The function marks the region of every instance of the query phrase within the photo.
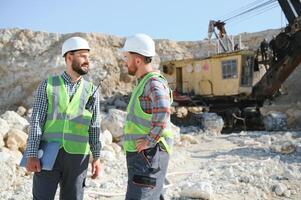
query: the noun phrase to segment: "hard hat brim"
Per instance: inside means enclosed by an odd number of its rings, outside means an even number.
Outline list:
[[[154,55],[153,54],[151,55],[147,54],[143,54],[139,52],[137,52],[134,50],[130,50],[123,47],[124,48],[120,48],[119,47],[118,52],[124,53],[125,52],[133,52],[141,55],[147,57],[153,57],[157,55],[156,51]]]
[[[73,49],[75,50],[70,50],[64,53],[65,54],[61,56],[64,57],[65,57],[65,55],[69,52],[74,52],[82,50],[88,50],[90,53],[90,49]]]

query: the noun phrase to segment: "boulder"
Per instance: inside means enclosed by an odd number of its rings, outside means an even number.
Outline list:
[[[171,126],[174,138],[174,144],[178,144],[179,143],[181,139],[180,134],[180,128],[175,125],[171,123]]]
[[[0,149],[5,146],[4,140],[3,136],[0,136]]]
[[[25,118],[29,121],[32,115],[32,110],[34,109],[31,108],[27,110],[27,114],[26,114]]]
[[[24,116],[25,115],[27,111],[26,108],[22,107],[24,106],[19,106],[17,110],[17,114],[21,115],[19,116]]]
[[[5,113],[1,115],[1,118],[7,121],[8,124],[10,128],[18,129],[23,131],[24,130],[29,126],[29,122],[24,118],[20,116],[20,115],[13,111],[6,111]]]
[[[0,164],[1,168],[0,173],[0,193],[4,192],[10,188],[14,183],[16,180],[16,167],[14,159],[11,155],[11,154],[5,151],[0,151]]]
[[[180,194],[182,196],[180,197],[188,198],[199,199],[206,200],[210,200],[214,199],[213,195],[212,188],[211,184],[207,182],[198,182],[200,183],[196,183],[190,187],[187,187],[182,190]]]
[[[115,156],[115,151],[113,147],[110,145],[105,145],[102,149],[102,151],[106,151],[104,152],[108,151],[114,154]]]
[[[0,119],[0,137],[3,138],[9,130],[9,125],[6,120],[5,120],[1,118]]]
[[[201,115],[201,123],[204,130],[212,134],[213,135],[218,135],[220,134],[222,130],[224,125],[224,121],[223,121],[222,117],[221,117],[215,113],[210,113],[206,112]]]
[[[121,146],[120,146],[116,143],[112,143],[111,146],[114,150],[116,154],[119,154],[120,153],[122,149]]]
[[[13,151],[7,148],[3,148],[3,152],[7,152],[9,155],[10,153],[10,155],[12,159],[12,164],[18,166],[19,166],[21,160],[23,156],[23,155],[20,151],[16,150],[17,151],[13,150]]]
[[[114,104],[117,108],[122,109],[126,109],[128,104],[124,101],[123,101],[120,99],[116,99],[114,102]]]
[[[108,162],[112,161],[116,159],[115,154],[115,153],[110,150],[102,150],[100,153],[100,160],[103,161],[108,161]]]
[[[176,110],[176,116],[179,118],[185,118],[188,114],[188,109],[185,107],[177,107]]]
[[[112,143],[113,138],[111,133],[110,131],[106,129],[106,130],[102,132],[100,140],[101,140],[102,146],[113,144]]]
[[[20,130],[16,129],[10,129],[10,130],[7,135],[5,139],[6,141],[6,146],[11,150],[15,150],[13,151],[20,150],[22,152],[24,152],[26,145],[26,143],[28,136],[26,133]]]
[[[286,193],[287,189],[287,188],[284,184],[280,183],[276,184],[274,187],[274,192],[277,194],[275,195],[282,196]]]
[[[291,141],[286,141],[288,142],[284,142],[281,146],[281,153],[288,154],[293,153],[296,149],[296,148],[295,144]]]
[[[186,141],[190,143],[191,144],[198,144],[199,142],[194,136],[187,134],[183,135],[181,135],[181,142],[185,142]]]
[[[289,110],[285,113],[288,115],[288,126],[291,127],[297,128],[301,128],[301,110],[296,108],[293,108]]]
[[[188,111],[196,114],[200,114],[203,110],[203,107],[199,106],[196,106],[192,107],[188,107]]]
[[[268,115],[264,116],[263,122],[266,130],[269,131],[277,131],[286,130],[287,128],[287,117],[285,113],[279,112],[270,112]]]
[[[123,135],[123,128],[125,123],[126,117],[126,112],[116,109],[110,109],[108,115],[102,120],[101,125],[102,130],[105,131],[106,129],[110,131],[113,137],[116,141],[118,141],[120,140],[122,135]]]

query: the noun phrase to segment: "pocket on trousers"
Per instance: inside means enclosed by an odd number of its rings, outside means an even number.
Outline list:
[[[149,173],[154,174],[160,171],[160,167],[159,164],[160,160],[159,153],[159,147],[157,144],[154,148],[148,149],[145,150],[140,153],[142,158],[144,161],[148,169]]]
[[[156,187],[156,178],[151,177],[147,176],[139,175],[134,175],[132,180],[134,184],[136,184],[142,187],[145,187],[152,188]]]

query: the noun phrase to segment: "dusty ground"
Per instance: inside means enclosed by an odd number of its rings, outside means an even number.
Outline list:
[[[175,146],[169,167],[168,174],[169,183],[166,189],[166,195],[167,199],[187,199],[187,192],[195,197],[207,197],[211,199],[294,199],[301,199],[301,156],[300,149],[295,149],[292,153],[288,154],[273,151],[275,146],[293,139],[295,143],[300,145],[300,133],[294,133],[281,132],[277,133],[267,132],[243,132],[239,134],[224,135],[217,137],[210,137],[202,135],[197,136],[189,140],[193,143],[197,140],[199,144],[191,144],[185,139],[181,145]],[[120,164],[111,163],[105,167],[104,172],[110,171],[100,179],[98,192],[109,193],[115,194],[106,199],[123,199],[125,180],[124,178],[125,174],[124,156],[123,155],[116,161]],[[100,195],[92,194],[95,190],[95,186],[87,189],[86,196],[94,199],[105,199]],[[118,170],[117,174],[114,170]]]
[[[174,153],[172,154],[167,177],[169,182],[166,186],[166,199],[183,200],[189,197],[223,200],[229,199],[233,200],[250,199],[292,199],[297,200],[301,199],[301,132],[242,132],[238,134],[223,135],[215,137],[207,136],[203,134],[191,137],[182,138],[182,142],[174,147]],[[101,199],[120,200],[124,198],[126,183],[126,174],[125,157],[123,153],[105,157],[107,158],[103,163],[103,168],[101,176],[95,180],[87,179],[87,186],[84,199],[90,200],[95,199],[99,200]],[[17,174],[21,174],[18,178],[18,182],[8,191],[0,194],[0,199],[20,200],[31,199],[31,175],[24,176],[22,170]],[[282,145],[287,143],[291,145]]]

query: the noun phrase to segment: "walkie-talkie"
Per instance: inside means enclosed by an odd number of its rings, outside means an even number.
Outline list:
[[[92,111],[94,102],[95,102],[95,98],[94,95],[98,89],[101,83],[100,82],[92,94],[89,98],[85,106],[85,110],[86,109],[90,111]]]

